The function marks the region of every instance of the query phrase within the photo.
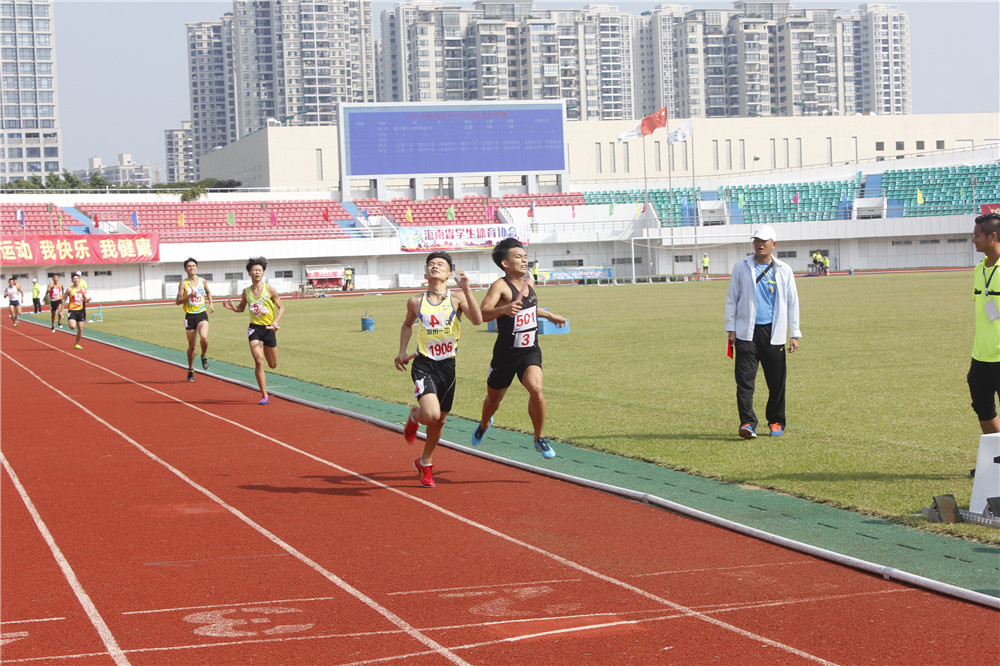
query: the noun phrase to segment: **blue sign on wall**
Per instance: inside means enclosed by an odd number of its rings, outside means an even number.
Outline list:
[[[343,169],[347,177],[401,176],[466,173],[566,172],[565,113],[562,101],[538,103],[506,103],[342,105],[340,122]]]

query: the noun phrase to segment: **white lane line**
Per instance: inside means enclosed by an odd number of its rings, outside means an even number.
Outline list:
[[[191,610],[201,610],[219,608],[242,607],[251,607],[279,604],[332,600],[338,598],[326,596],[322,597],[302,598],[274,600],[251,602],[239,602],[224,604],[218,604],[155,609],[122,612],[122,615],[132,615],[153,614],[175,612]]]
[[[15,624],[37,623],[42,622],[63,621],[67,619],[64,617],[53,617],[49,618],[39,618],[20,620],[5,620],[1,623],[3,626]]]
[[[53,556],[72,590],[114,661],[121,666],[129,666],[129,661],[91,599],[84,589],[68,561],[59,547],[27,492],[4,455],[0,451],[0,462],[13,483]]]
[[[170,471],[186,483],[203,494],[270,541],[376,612],[380,614],[415,640],[421,642],[437,654],[453,663],[465,666],[470,666],[461,658],[417,630],[404,620],[283,540],[216,495],[187,476],[180,470],[160,458],[110,423],[93,413],[76,400],[47,382],[38,375],[5,352],[1,352],[3,356],[23,369],[42,384],[78,408],[84,413],[113,432],[154,461]],[[109,631],[108,637],[113,641]]]
[[[38,340],[42,344],[63,353],[72,358],[208,416],[216,419],[322,464],[367,482],[379,488],[396,494],[467,525],[605,582],[630,591],[637,595],[661,604],[748,639],[760,642],[817,663],[832,665],[829,661],[781,642],[714,618],[597,571],[460,515],[423,499],[341,466],[275,438],[256,431],[245,425],[214,413],[155,388],[145,385],[119,373]],[[38,376],[4,352],[3,354],[33,375]],[[164,460],[160,463],[173,470]],[[186,479],[178,469],[175,473]],[[146,453],[159,461],[150,451]],[[230,509],[238,513],[234,507]],[[204,489],[205,494],[211,493]]]
[[[636,578],[682,574],[712,572],[718,572],[749,569],[753,568],[782,567],[807,564],[819,564],[814,560],[803,560],[796,561],[765,563],[732,566],[730,567],[712,567],[692,569],[676,570],[670,570],[633,574],[632,577]]]
[[[502,590],[548,584],[581,582],[581,578],[574,579],[558,579],[539,581],[515,582],[504,584],[481,585],[418,590],[393,592],[387,593],[387,596],[393,596],[423,594],[431,594],[478,590],[488,590],[495,589]]]
[[[364,638],[402,634],[400,630],[325,634],[306,636],[289,636],[278,638],[265,638],[185,645],[129,649],[127,653],[136,654],[264,644],[345,638]],[[542,622],[604,617],[613,618],[634,615],[653,615],[663,611],[655,610],[596,613],[576,615],[524,618],[476,623],[424,627],[421,631],[448,631],[504,625],[529,624],[538,624]],[[751,602],[726,606],[698,606],[706,612],[717,613],[751,610],[762,608],[886,594],[915,592],[907,588],[881,591],[855,593],[759,603]],[[556,634],[562,631],[576,631],[631,623],[635,624],[661,622],[688,617],[688,613],[677,613],[568,628],[556,631],[526,634],[459,646],[451,649],[471,649],[519,641],[531,637]],[[435,654],[430,650],[341,664],[340,666],[353,666],[400,661],[417,656],[423,656]],[[84,653],[8,660],[3,663],[23,663],[59,659],[76,659],[103,656],[107,653]]]

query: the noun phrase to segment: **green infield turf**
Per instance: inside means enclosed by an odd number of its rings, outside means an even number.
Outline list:
[[[540,305],[570,318],[570,334],[541,336],[548,407],[547,435],[554,439],[648,461],[712,478],[775,490],[936,530],[1000,544],[998,531],[975,525],[932,525],[915,515],[937,495],[951,493],[967,508],[979,434],[966,383],[973,333],[970,271],[798,278],[803,336],[799,351],[789,356],[786,435],[780,438],[739,439],[732,360],[725,355],[724,306],[727,281],[611,286],[539,287]],[[401,404],[413,401],[409,376],[393,369],[407,294],[366,295],[342,298],[288,299],[279,335],[279,374]],[[99,330],[176,349],[186,349],[181,308],[177,306],[105,307]],[[485,327],[465,324],[460,345],[455,414],[478,419],[494,336]],[[210,357],[245,366],[252,365],[244,334],[249,315],[231,313],[219,304],[211,318]],[[525,390],[513,386],[496,417],[496,426],[530,432]],[[756,394],[758,417],[763,421],[766,387],[761,373]],[[361,317],[374,316],[374,331],[362,332]]]

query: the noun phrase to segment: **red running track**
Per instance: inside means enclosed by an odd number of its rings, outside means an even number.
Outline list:
[[[996,664],[1000,653],[999,612],[907,587],[621,498],[442,449],[436,454],[436,489],[422,489],[410,464],[419,451],[393,432],[278,399],[260,408],[254,391],[202,376],[189,385],[182,369],[89,341],[76,352],[68,335],[51,335],[47,328],[4,323],[1,342],[2,423],[0,619],[3,663],[56,664],[789,664]]]

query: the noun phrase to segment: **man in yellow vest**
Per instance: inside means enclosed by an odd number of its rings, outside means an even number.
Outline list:
[[[709,269],[710,261],[709,257],[707,253],[704,253],[702,260],[702,272],[704,280],[709,280]]]
[[[473,325],[482,324],[482,315],[478,304],[472,293],[467,275],[462,271],[455,271],[450,254],[441,251],[429,254],[425,266],[425,278],[429,287],[425,293],[412,296],[408,299],[406,314],[400,332],[399,352],[393,363],[401,372],[412,358],[413,362],[411,372],[418,404],[411,411],[404,429],[404,439],[409,443],[415,441],[418,428],[421,423],[426,425],[426,436],[422,454],[413,462],[423,487],[433,487],[433,454],[438,444],[443,426],[453,403],[455,387],[455,360],[460,333],[461,315],[465,314]],[[407,347],[415,325],[417,332],[417,354],[407,355]],[[446,287],[454,271],[457,275],[460,293],[452,293]]]
[[[976,217],[973,238],[975,249],[985,255],[973,270],[974,289],[973,293],[975,332],[971,363],[967,378],[972,400],[972,406],[978,417],[983,434],[1000,433],[1000,419],[997,412],[996,398],[1000,393],[1000,277],[998,269],[1000,261],[1000,214],[990,213]]]

